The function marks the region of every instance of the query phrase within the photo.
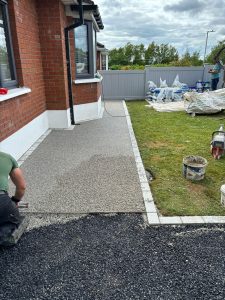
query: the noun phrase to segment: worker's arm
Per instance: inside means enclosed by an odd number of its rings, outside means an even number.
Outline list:
[[[21,200],[24,195],[26,187],[25,181],[21,170],[20,168],[14,168],[9,174],[12,181],[15,185],[16,186],[15,195],[14,197],[19,200]]]
[[[221,72],[220,71],[216,69],[213,69],[210,73],[216,74]]]
[[[216,69],[209,69],[208,73],[212,73],[215,74],[220,73],[220,70]]]

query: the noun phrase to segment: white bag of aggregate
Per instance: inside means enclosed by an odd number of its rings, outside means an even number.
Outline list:
[[[220,89],[220,90],[204,92],[205,93],[189,92],[188,92],[183,95],[184,101],[185,109],[187,113],[207,114],[211,114],[219,112],[225,109],[225,89]]]

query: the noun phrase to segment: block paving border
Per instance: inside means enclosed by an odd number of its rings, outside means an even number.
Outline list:
[[[144,201],[146,212],[149,225],[169,225],[204,224],[225,224],[225,216],[176,216],[166,217],[161,215],[158,210],[154,202],[153,196],[151,192],[143,163],[140,154],[136,139],[134,133],[129,113],[124,99],[123,101],[123,105],[127,123],[130,137],[132,146],[137,168],[138,173]]]
[[[32,146],[20,157],[18,161],[18,165],[21,166],[23,163],[31,154],[43,141],[54,129],[48,129],[44,134],[40,136]],[[75,126],[76,125],[71,125],[70,127],[63,129],[56,129],[59,130],[63,130],[67,131],[70,130],[74,130]]]
[[[24,162],[32,153],[43,141],[50,133],[52,130],[50,129],[48,130],[42,135],[40,137],[24,154],[20,157],[18,161],[18,165],[21,166]]]

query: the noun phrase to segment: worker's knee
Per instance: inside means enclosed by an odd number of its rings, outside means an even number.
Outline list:
[[[0,225],[7,223],[11,223],[16,225],[17,226],[19,225],[21,220],[18,208],[17,209],[16,205],[11,199],[8,195],[1,195],[0,200]]]

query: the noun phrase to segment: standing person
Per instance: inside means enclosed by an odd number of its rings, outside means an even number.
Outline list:
[[[18,208],[18,203],[24,195],[26,186],[25,185],[25,181],[22,172],[17,163],[15,159],[10,155],[6,153],[0,151],[0,239],[9,236],[19,225],[21,220]],[[15,186],[15,195],[10,198],[8,194],[8,177],[10,177]]]
[[[223,66],[221,62],[220,63],[219,59],[214,59],[214,64],[213,69],[211,69],[210,68],[209,73],[211,73],[211,87],[212,91],[216,90],[217,88],[218,83],[220,78],[220,73],[223,68]]]
[[[225,86],[225,65],[223,65],[224,74],[223,75],[223,81],[222,88],[224,88]]]

